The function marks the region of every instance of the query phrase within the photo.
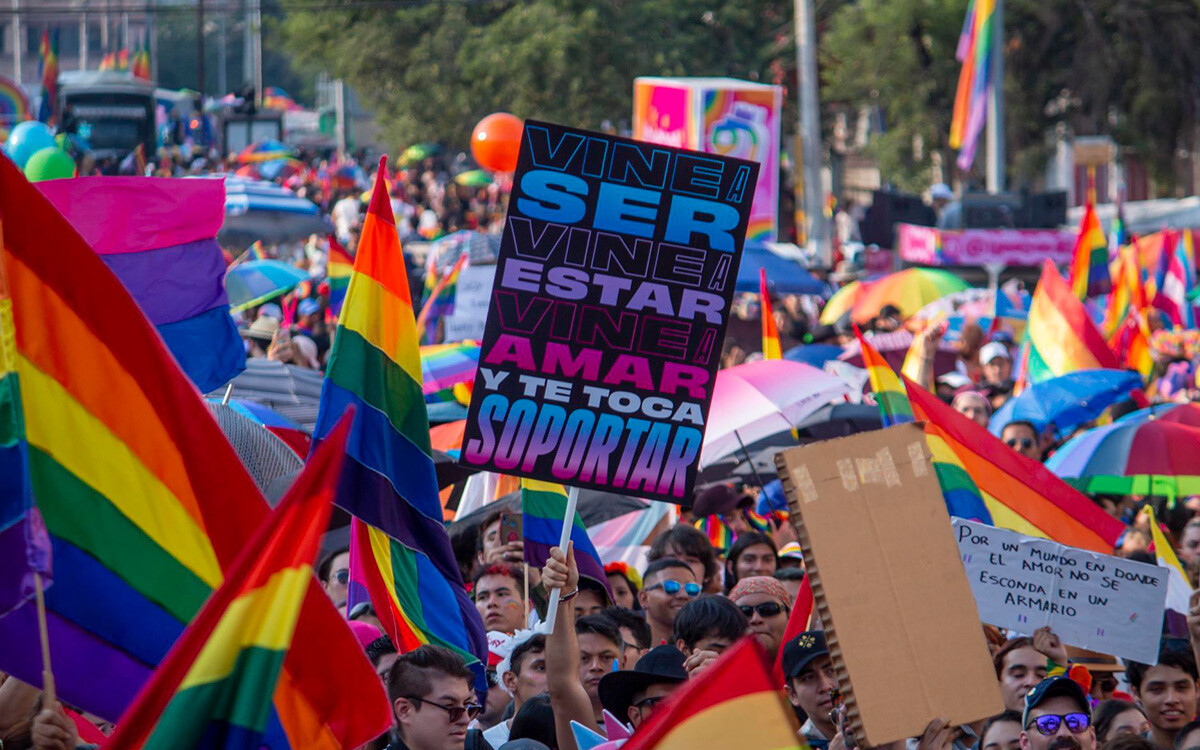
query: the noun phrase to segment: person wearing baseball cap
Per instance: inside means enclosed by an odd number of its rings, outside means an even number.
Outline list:
[[[812,630],[801,633],[784,645],[782,653],[782,665],[785,681],[785,691],[790,704],[808,718],[799,730],[812,750],[826,750],[838,730],[830,714],[834,710],[833,691],[838,690],[838,683],[823,631]]]
[[[1094,729],[1091,724],[1090,703],[1084,689],[1067,675],[1059,675],[1042,680],[1026,696],[1022,719],[1022,731],[1020,737],[1022,750],[1095,750],[1097,742]]]
[[[989,399],[993,410],[998,409],[1012,394],[1014,386],[1012,375],[1013,363],[1008,347],[1002,342],[993,340],[981,348],[979,358],[982,376],[981,389]]]
[[[627,718],[635,730],[673,690],[688,679],[688,673],[684,666],[685,656],[677,647],[669,645],[661,645],[652,649],[644,656],[640,658],[632,670],[621,670],[607,674],[599,681],[598,692],[602,706],[617,718]]]

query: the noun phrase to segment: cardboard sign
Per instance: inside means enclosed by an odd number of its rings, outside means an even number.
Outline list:
[[[953,529],[982,621],[1026,633],[1047,625],[1067,644],[1148,664],[1157,662],[1169,571],[1158,566],[1109,556],[1022,535],[1004,529],[956,518]]]
[[[529,120],[522,140],[460,459],[465,464],[503,473],[689,505],[759,165]]]
[[[861,747],[873,747],[920,735],[931,720],[942,717],[957,726],[995,715],[1004,709],[995,673],[931,460],[922,426],[912,423],[796,448],[776,455],[776,463],[800,542],[840,687],[846,699],[847,717]]]

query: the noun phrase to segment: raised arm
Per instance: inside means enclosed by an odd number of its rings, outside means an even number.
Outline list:
[[[548,594],[558,587],[565,592],[551,634],[547,635],[545,651],[548,689],[555,718],[556,734],[560,750],[577,750],[569,722],[573,720],[597,730],[591,702],[579,678],[579,650],[574,624],[574,610],[566,599],[578,591],[579,574],[570,543],[566,555],[557,547],[551,548],[550,557],[542,571],[542,580]]]

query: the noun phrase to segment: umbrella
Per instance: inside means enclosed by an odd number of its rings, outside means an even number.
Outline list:
[[[877,406],[859,403],[834,403],[821,407],[795,426],[802,443],[813,442],[847,436],[863,432],[882,428],[881,414]]]
[[[405,166],[422,161],[441,152],[442,148],[439,144],[433,143],[419,143],[408,147],[401,155],[399,161],[400,165]]]
[[[240,263],[228,269],[225,279],[225,283],[232,311],[236,312],[265,302],[287,293],[300,283],[309,279],[307,272],[283,262],[275,260],[257,260]]]
[[[263,358],[252,358],[247,360],[245,369],[232,380],[233,395],[240,399],[254,402],[268,407],[305,431],[311,433],[315,425],[324,375],[320,372]],[[208,394],[220,400],[226,390],[223,386]]]
[[[261,424],[228,405],[210,401],[206,404],[231,445],[260,490],[264,491],[275,481],[294,474],[302,468],[303,462],[300,456],[279,437],[266,429]]]
[[[837,290],[828,300],[822,310],[819,320],[821,324],[833,325],[842,317],[850,312],[856,302],[868,290],[869,284],[859,281],[854,281]]]
[[[474,380],[478,364],[480,346],[472,341],[455,343],[424,346],[420,347],[421,363],[424,395],[429,395]]]
[[[920,309],[913,317],[921,320],[943,317],[960,316],[977,318],[992,317],[995,309],[995,291],[988,289],[971,288],[950,294],[930,302]]]
[[[434,449],[451,454],[457,454],[461,449],[465,431],[465,418],[456,421],[444,423],[431,428],[430,433],[431,444]]]
[[[589,489],[579,489],[577,510],[586,527],[590,527],[628,513],[646,509],[649,505],[648,501],[624,495]],[[494,512],[502,509],[514,513],[521,512],[521,493],[518,491],[507,494],[455,520],[448,529],[452,535],[461,533],[471,527],[477,527]]]
[[[865,292],[854,302],[852,316],[855,322],[864,323],[876,316],[884,306],[893,305],[900,309],[902,317],[906,319],[914,315],[927,304],[952,293],[967,290],[968,284],[949,272],[933,269],[912,268],[889,275],[871,283]]]
[[[440,490],[465,480],[470,476],[480,471],[479,469],[462,465],[458,461],[457,451],[453,454],[434,449],[433,454],[433,460]]]
[[[251,180],[231,176],[225,178],[226,199],[225,204],[226,218],[218,238],[224,246],[239,248],[246,247],[256,240],[274,243],[280,243],[307,238],[311,234],[325,235],[332,231],[332,226],[327,218],[321,216],[316,205],[287,189],[271,183]]]
[[[453,402],[441,402],[437,403],[427,403],[426,407],[428,420],[431,425],[437,425],[454,422],[464,419],[467,414],[467,407],[461,404]]]
[[[821,368],[828,361],[837,359],[843,352],[843,347],[838,345],[822,344],[808,344],[795,346],[783,353],[783,358],[791,361],[800,362],[816,368]]]
[[[228,400],[223,405],[262,426],[280,438],[301,457],[307,457],[311,443],[311,433],[266,406],[253,401],[238,398]],[[210,397],[209,402],[222,403],[222,398]]]
[[[1196,428],[1200,428],[1200,405],[1190,402],[1181,404],[1158,404],[1126,414],[1117,421],[1121,423],[1132,422],[1140,422],[1150,419],[1177,423]]]
[[[991,416],[988,431],[999,437],[1005,425],[1012,421],[1021,420],[1031,422],[1040,431],[1052,422],[1060,436],[1068,435],[1075,427],[1099,416],[1108,406],[1126,399],[1131,391],[1143,387],[1139,373],[1123,370],[1093,369],[1077,371],[1031,385],[1018,396],[1010,399]]]
[[[905,329],[892,332],[868,334],[869,343],[876,348],[892,368],[897,371],[901,370],[906,355],[914,338],[913,334]],[[943,340],[939,341],[933,364],[935,377],[953,371],[957,361],[957,350],[953,342]],[[837,359],[858,367],[864,367],[861,345],[856,338],[847,344],[844,353]]]
[[[258,163],[282,158],[293,155],[291,149],[283,142],[273,139],[269,139],[259,142],[253,143],[238,153],[237,160],[239,164]]]
[[[712,400],[700,461],[701,468],[739,450],[740,446],[791,428],[826,404],[846,398],[850,392],[848,384],[836,377],[804,364],[785,360],[761,360],[718,371],[714,385]]]
[[[797,262],[777,255],[766,244],[757,242],[746,242],[739,266],[735,289],[740,292],[758,293],[760,289],[760,269],[765,269],[770,291],[777,294],[805,294],[818,295],[826,292],[826,286],[810,274],[804,266]]]
[[[259,175],[265,180],[287,179],[303,172],[306,167],[303,161],[290,157],[267,161],[258,165]]]
[[[458,184],[467,187],[477,188],[491,185],[494,181],[493,177],[486,171],[481,169],[477,169],[461,173],[454,177],[454,181]]]
[[[1200,493],[1200,429],[1177,422],[1148,418],[1140,421],[1118,421],[1112,424],[1094,428],[1068,441],[1046,461],[1046,467],[1070,483],[1086,492],[1120,494],[1148,494],[1174,496]]]

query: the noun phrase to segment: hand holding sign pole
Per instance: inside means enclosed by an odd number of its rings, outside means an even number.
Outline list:
[[[759,165],[743,160],[707,155],[531,121],[523,134],[498,260],[460,461],[470,467],[562,484],[570,488],[564,528],[569,529],[581,486],[689,506]]]

